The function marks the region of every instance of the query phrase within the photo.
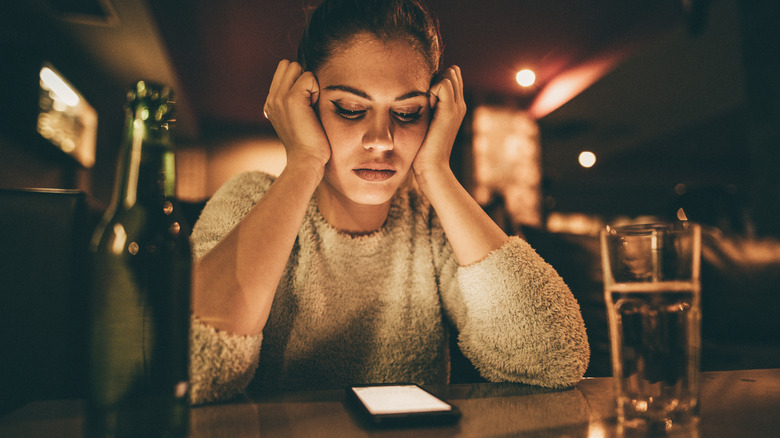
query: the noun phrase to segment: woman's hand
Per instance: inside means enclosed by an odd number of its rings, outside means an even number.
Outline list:
[[[456,66],[452,66],[445,71],[441,80],[436,83],[430,88],[432,117],[426,136],[413,164],[414,173],[419,179],[425,172],[445,169],[449,169],[449,161],[451,153],[457,134],[466,112],[466,106],[463,93],[463,83],[460,68]]]
[[[498,227],[460,183],[449,166],[450,155],[459,129],[466,112],[461,73],[459,67],[453,66],[446,71],[441,80],[430,88],[431,106],[434,113],[425,138],[413,164],[416,181],[434,208],[460,266],[467,266],[482,260],[492,251],[502,246],[509,237]]]
[[[304,71],[299,63],[282,60],[279,64],[273,78],[268,97],[264,106],[264,114],[271,122],[286,150],[287,159],[288,163],[299,162],[305,162],[310,159],[314,159],[315,164],[323,168],[330,158],[331,150],[327,137],[315,110],[319,95],[319,85],[316,78],[312,72]]]
[[[256,203],[247,206],[248,198],[243,196],[233,199],[233,195],[215,196],[210,203],[211,209],[204,209],[202,238],[208,240],[221,236],[211,249],[194,264],[192,311],[204,322],[226,332],[243,335],[258,335],[264,329],[277,290],[312,197],[324,174],[324,168],[331,155],[331,148],[315,109],[320,90],[315,76],[310,72],[305,72],[298,63],[285,60],[280,62],[274,75],[264,110],[286,149],[288,164]],[[234,227],[224,227],[224,209],[240,209],[245,207],[250,209]],[[242,180],[224,193],[234,193],[237,189],[245,190],[247,182],[258,183],[254,177]]]

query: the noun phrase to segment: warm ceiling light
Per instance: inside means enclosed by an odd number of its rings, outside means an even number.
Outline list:
[[[578,159],[579,163],[582,167],[589,168],[594,165],[596,161],[596,157],[594,153],[589,151],[584,151],[580,153],[580,154]]]
[[[533,71],[526,69],[519,71],[516,75],[516,80],[518,84],[524,87],[529,87],[535,83],[535,74]]]

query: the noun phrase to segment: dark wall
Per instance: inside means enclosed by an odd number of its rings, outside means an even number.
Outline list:
[[[678,209],[684,207],[690,220],[718,226],[727,222],[734,231],[763,236],[780,236],[780,116],[780,16],[780,9],[776,0],[700,1],[705,8],[695,33],[680,26],[647,44],[601,80],[540,121],[548,210],[562,213],[583,212],[599,216],[608,221],[620,216],[649,215],[675,217]],[[596,165],[586,170],[575,163],[580,150],[592,150],[599,157]]]
[[[750,158],[752,181],[750,198],[757,234],[780,236],[780,163],[780,58],[778,54],[780,50],[780,7],[776,0],[747,0],[740,2],[740,17],[742,24],[743,48],[746,82],[745,86],[748,105],[748,133],[746,142]]]
[[[37,2],[13,2],[0,13],[0,121],[0,188],[55,188],[78,189],[85,191],[102,203],[107,203],[110,197],[123,118],[122,105],[124,98],[124,87],[117,84],[97,66],[90,62],[78,45],[61,30],[60,22],[46,11],[36,8]],[[92,169],[86,169],[35,132],[38,103],[39,72],[43,62],[49,62],[73,84],[98,113],[96,164]]]

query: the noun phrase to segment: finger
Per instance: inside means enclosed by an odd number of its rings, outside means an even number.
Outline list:
[[[296,83],[303,72],[301,65],[297,62],[281,61],[273,82],[273,93],[269,95],[264,111],[267,118],[273,117],[273,112],[278,112],[280,107],[284,105],[284,101],[285,97]]]
[[[272,79],[271,85],[269,91],[269,96],[275,95],[278,91],[281,78],[286,70],[291,61],[284,59],[279,62],[279,63]]]
[[[463,88],[464,90],[462,74],[460,67],[456,66],[452,66],[454,74],[455,81],[453,82],[454,88],[456,95],[456,100],[464,100],[464,93]]]
[[[449,78],[444,78],[431,88],[430,92],[432,96],[436,98],[435,108],[439,108],[452,102],[454,95],[453,87],[452,82]]]
[[[310,94],[310,105],[316,108],[316,105],[318,102],[320,94],[320,90],[317,78],[312,72],[304,72],[301,78],[304,78],[306,89]]]
[[[432,86],[430,90],[429,91],[429,104],[431,109],[435,109],[436,106],[438,102],[438,99],[436,87],[438,87],[438,82],[436,85]]]
[[[303,70],[302,66],[296,62],[290,62],[285,70],[282,75],[279,84],[279,89],[276,91],[283,93],[292,88],[302,74]]]
[[[279,63],[273,77],[267,98],[263,108],[263,112],[265,117],[270,119],[269,116],[270,111],[269,110],[279,93],[283,79],[288,70],[291,63],[289,60],[283,59]]]
[[[301,74],[290,88],[289,97],[294,104],[299,105],[303,105],[311,107],[318,100],[319,94],[319,85],[313,73],[307,71]]]
[[[458,66],[451,66],[446,70],[444,77],[450,80],[454,94],[453,95],[456,102],[463,100],[463,83],[461,71]]]

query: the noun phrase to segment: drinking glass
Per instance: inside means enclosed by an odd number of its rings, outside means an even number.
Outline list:
[[[618,431],[627,432],[697,435],[699,418],[700,356],[701,346],[700,267],[700,226],[691,223],[647,224],[605,228],[601,232],[601,248],[605,298],[610,328],[612,367],[617,406]]]

